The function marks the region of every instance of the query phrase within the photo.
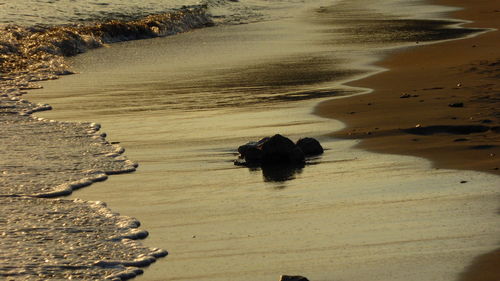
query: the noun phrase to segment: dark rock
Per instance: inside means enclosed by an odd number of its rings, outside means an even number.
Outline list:
[[[256,143],[260,146],[264,143],[268,141],[270,138],[271,137],[265,137],[263,138]]]
[[[477,145],[469,147],[472,149],[479,150],[483,150],[492,149],[498,147],[495,145]]]
[[[278,134],[271,137],[266,137],[256,142],[250,142],[239,147],[238,150],[240,157],[234,161],[234,165],[245,166],[249,168],[261,167],[265,181],[274,181],[281,182],[293,179],[297,173],[300,173],[306,164],[305,159],[306,156],[312,156],[322,154],[324,151],[321,145],[316,139],[310,138],[304,138],[299,140],[296,145],[290,139]]]
[[[258,144],[257,142],[249,142],[246,144],[238,147],[238,151],[243,157],[247,152],[249,150],[255,148],[259,145]]]
[[[298,140],[296,145],[301,149],[306,156],[311,156],[323,154],[324,150],[320,143],[316,139],[312,138],[302,138]]]
[[[418,127],[406,129],[403,129],[403,131],[410,134],[421,135],[447,134],[466,135],[476,133],[482,133],[491,129],[487,126],[475,125],[434,125],[436,126]]]
[[[280,281],[309,281],[306,277],[300,276],[293,276],[283,275],[280,277]]]
[[[399,97],[402,98],[409,98],[412,96],[409,94],[405,94],[407,93],[403,94]]]
[[[451,103],[447,106],[451,107],[458,108],[464,107],[464,103],[462,102],[459,102],[455,103]]]
[[[301,164],[305,163],[305,156],[301,149],[297,146],[289,139],[281,135],[277,134],[263,143],[261,146],[263,153],[262,164],[288,163],[297,164]]]
[[[257,143],[253,142],[254,143],[249,143],[239,147],[238,151],[243,159],[244,158],[247,163],[261,163],[262,161],[263,156],[263,152],[260,148]]]

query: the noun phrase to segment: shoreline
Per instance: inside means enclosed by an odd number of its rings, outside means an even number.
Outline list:
[[[500,14],[500,10],[495,10],[494,4],[484,1],[470,3],[460,0],[439,0],[439,4],[467,8],[452,13],[452,17],[472,21],[462,26],[477,28],[496,28],[496,31],[487,32],[471,38],[465,38],[396,51],[375,65],[388,70],[348,83],[349,86],[373,89],[369,94],[321,102],[313,112],[319,116],[341,120],[347,127],[330,135],[339,138],[362,140],[357,147],[374,152],[416,156],[431,160],[435,168],[445,168],[480,171],[500,175],[500,146],[496,145],[500,139],[498,124],[500,114],[494,104],[498,102],[498,93],[500,86],[496,80],[500,75],[500,56],[496,54],[500,24],[494,20]]]
[[[255,253],[251,251],[257,247],[254,245],[262,245],[262,242],[259,242],[257,239],[249,237],[256,237],[263,236],[262,234],[258,233],[251,233],[251,236],[247,233],[243,232],[241,233],[237,233],[237,236],[232,236],[232,230],[237,228],[227,224],[223,224],[226,228],[223,229],[227,230],[226,233],[222,233],[219,231],[215,232],[203,233],[203,235],[196,233],[199,229],[200,225],[196,220],[193,225],[197,226],[196,227],[195,229],[189,230],[185,233],[176,237],[175,242],[170,245],[171,241],[169,241],[169,243],[168,248],[172,247],[172,251],[173,255],[172,257],[168,259],[170,265],[171,265],[177,262],[182,264],[183,260],[186,261],[186,260],[192,263],[194,258],[198,261],[197,262],[202,258],[207,258],[205,257],[192,255],[192,251],[190,254],[190,249],[178,249],[183,247],[183,243],[184,241],[185,245],[189,245],[194,243],[198,243],[203,246],[203,250],[206,245],[210,245],[211,246],[207,248],[210,252],[214,252],[215,256],[211,256],[209,260],[215,260],[219,258],[228,254],[231,255],[239,255],[241,254],[230,252],[218,252],[220,251],[218,247],[213,248],[209,248],[217,244],[212,242],[218,240],[216,239],[220,239],[220,241],[226,241],[231,238],[231,241],[243,241],[246,243],[243,245],[247,245],[249,246],[245,253],[246,256],[249,253],[256,255],[260,255],[260,253]],[[151,220],[146,219],[146,215],[141,213],[140,217],[141,221],[145,221],[146,222],[145,227],[146,225],[148,230],[149,229],[153,230],[153,233],[158,233],[161,231],[157,231],[165,228],[165,225],[161,225],[161,223],[151,224]],[[149,182],[150,178],[149,176],[148,178],[148,164],[152,164],[151,163],[147,163],[147,161],[140,161],[141,163],[145,163],[143,170],[138,173],[142,173],[144,170],[146,173],[142,175],[146,177],[145,178],[144,182],[146,182],[146,178]],[[116,182],[120,182],[118,185],[123,186],[121,187],[126,186],[125,184],[121,184],[121,182],[122,181],[126,181],[126,178],[135,177],[139,176],[137,175],[139,174],[132,174],[134,175],[130,175],[130,177],[125,175],[123,179],[113,178],[112,181],[115,181],[116,186]],[[318,249],[324,247],[320,242],[318,247],[311,246],[308,242],[307,245],[303,245],[304,249],[315,251],[313,250]],[[149,245],[149,242],[153,245],[157,246],[158,245],[162,245],[158,242],[160,239],[158,238],[154,238],[155,234],[151,239],[155,239],[145,243]],[[283,268],[278,264],[274,266],[273,267],[273,271],[279,268],[282,272],[287,272],[292,270],[288,268]],[[168,209],[157,209],[153,212],[162,213],[167,213],[167,214],[171,212],[174,213],[172,210]],[[325,214],[325,212],[321,211],[322,212],[315,213],[311,213],[311,218],[313,218],[317,219],[317,217],[323,214]],[[276,255],[277,252],[278,254],[278,258],[279,256],[283,250],[284,249],[273,249],[272,254]],[[318,199],[325,198],[329,197],[327,196],[321,196],[318,198],[312,198],[311,197],[310,202],[318,202]],[[167,221],[170,222],[169,227],[174,228],[175,224],[174,225],[170,225],[171,223],[176,221],[172,219],[162,219],[163,222]],[[159,276],[165,276],[164,271],[162,274],[160,270],[158,270],[158,268],[162,266],[160,265],[155,265],[159,273],[155,273]],[[263,202],[269,200],[269,198],[263,198],[257,197],[255,201]],[[93,193],[93,196],[97,196],[99,198],[107,198],[106,200],[107,202],[109,198],[106,196],[102,196],[102,194],[97,195]],[[154,278],[155,274],[154,272],[150,272],[152,273],[148,273],[150,277],[139,277],[142,278]],[[197,207],[192,205],[190,206],[195,207],[194,210],[199,210],[206,206],[202,205]],[[196,193],[191,194],[191,196],[197,194],[197,193],[204,194],[206,190],[199,190],[199,192],[194,192]],[[317,221],[317,224],[322,226],[326,225],[326,220],[325,222]],[[222,217],[218,213],[216,217],[212,216],[212,220],[213,219],[215,218],[214,222],[217,222],[218,216]],[[145,205],[152,206],[158,204],[158,202],[153,201],[149,203],[155,203],[153,204],[147,204]],[[106,192],[106,188],[101,188],[105,185],[101,185],[100,184],[99,189],[105,189],[100,191],[102,192]],[[125,192],[128,194],[133,192],[135,192],[133,188]],[[350,179],[349,182],[346,186],[350,187],[351,189],[352,182]],[[232,190],[227,194],[230,194],[230,196],[234,196],[234,190]],[[113,182],[104,183],[107,185],[112,187],[113,183]],[[247,222],[252,223],[256,223],[250,218],[244,217],[250,220]],[[387,254],[391,251],[388,249],[381,248],[381,250],[385,250]],[[135,195],[138,195],[134,193],[134,197],[130,197],[135,199],[136,200],[141,197],[135,196]],[[244,198],[245,202],[247,202],[248,198],[248,196],[241,196]],[[125,211],[121,213],[131,213],[133,214],[135,212],[129,211]],[[351,232],[355,233],[362,232],[366,232],[364,231],[356,231],[354,230]],[[289,227],[294,229],[295,227],[295,223],[294,223]],[[338,206],[333,205],[335,209],[338,213]],[[221,210],[222,215],[223,214],[228,213],[227,211]],[[394,213],[400,213],[396,211],[390,211],[389,213],[393,214]],[[293,186],[289,187],[287,191],[293,190]],[[174,203],[177,201],[170,202],[165,199],[164,198],[165,202],[170,203]],[[157,192],[159,191],[152,189],[149,193],[153,192]],[[143,212],[147,212],[145,213],[151,212],[151,210],[143,210]],[[118,209],[113,203],[113,210]],[[440,212],[434,212],[432,213],[438,214],[442,215],[442,213]],[[179,201],[180,202],[186,199],[181,197]],[[339,235],[339,233],[332,232],[329,234],[334,234]],[[121,140],[125,138],[118,137],[114,139],[119,139]],[[316,168],[321,168],[327,165],[322,165]],[[289,205],[292,203],[296,203],[292,200],[290,204],[286,204],[284,205]],[[260,227],[253,227],[253,229],[260,229]],[[123,197],[122,194],[117,194],[119,195],[115,197],[119,197],[119,196]],[[308,272],[304,272],[305,276],[309,276],[309,274],[305,274]],[[192,242],[195,237],[197,242]],[[270,260],[280,260],[275,257],[275,258]],[[147,272],[151,271],[156,270],[152,268]],[[90,188],[88,191],[90,194],[92,191]],[[307,193],[312,193],[314,194],[316,192],[312,192],[308,191]],[[238,194],[235,196],[240,196],[244,194],[244,193],[242,194]],[[311,220],[307,219],[308,223],[309,223],[313,220]],[[161,240],[165,240],[165,236],[163,236]],[[385,183],[384,181],[383,186],[387,185],[386,181]],[[406,209],[406,203],[404,207],[402,206],[403,209]],[[155,153],[155,155],[159,155],[162,153]],[[277,203],[284,203],[281,201],[277,201]],[[237,204],[235,205],[241,207],[241,204]],[[126,202],[127,205],[130,205],[130,202]],[[277,204],[270,204],[274,206],[279,205]],[[376,206],[377,209],[380,209],[380,206]],[[182,259],[178,260],[175,259],[179,257]],[[126,147],[132,147],[134,146],[128,145]],[[321,189],[317,191],[324,191],[327,189],[323,190]],[[79,193],[78,197],[79,197],[83,194]],[[380,215],[379,217],[385,217],[384,215]],[[325,216],[325,220],[330,219],[329,216],[327,219]],[[155,218],[154,218],[156,222],[159,219]],[[234,171],[231,171],[231,174],[234,174]],[[162,160],[158,161],[159,162],[163,162],[163,158]],[[195,176],[199,176],[198,172]],[[304,182],[301,186],[305,186]],[[356,198],[358,198],[358,194],[356,194]],[[182,207],[183,208],[185,208],[184,203]],[[281,219],[280,215],[277,219]],[[184,219],[181,223],[185,223]],[[178,248],[173,248],[175,243],[175,246]],[[242,275],[240,270],[240,273],[237,275]],[[140,159],[137,157],[133,157],[135,160],[135,158]],[[309,181],[305,181],[308,182],[305,184],[309,184]],[[302,194],[303,197],[307,194]],[[262,210],[262,207],[257,209]],[[142,130],[140,134],[144,133]],[[216,227],[214,227],[218,230],[220,229]],[[194,248],[197,250],[199,250],[199,248]],[[447,217],[448,216],[443,216],[443,218]],[[399,164],[401,162],[395,162]],[[165,170],[165,167],[161,168]],[[299,180],[295,181],[293,182],[295,183]],[[386,215],[388,219],[389,217],[391,217]],[[428,221],[434,221],[432,219]],[[374,244],[377,244],[375,240]],[[252,259],[256,261],[256,258]],[[208,278],[210,278],[210,275],[208,275]],[[222,201],[220,200],[214,200],[217,201]],[[414,205],[417,206],[422,206],[420,205]],[[359,244],[359,240],[358,242],[354,241]],[[332,169],[327,169],[329,170],[328,172]],[[187,233],[190,235],[185,235]],[[221,185],[224,186],[228,186],[226,185]],[[331,196],[334,197],[338,197],[336,196]],[[171,205],[169,204],[164,204],[167,205]],[[177,167],[178,163],[176,163]],[[247,177],[243,177],[241,178],[245,178]],[[175,208],[174,206],[174,210],[175,212]],[[363,212],[363,214],[365,213],[367,212]],[[269,229],[273,229],[272,227]],[[170,229],[171,231],[174,229]],[[301,238],[303,238],[302,236],[301,234]],[[387,235],[383,235],[384,237]],[[214,275],[212,276],[216,276],[218,275]],[[205,277],[207,276],[203,276],[201,277]],[[328,195],[328,192],[327,194],[324,195]],[[331,201],[330,203],[327,204],[331,204]],[[256,226],[260,226],[260,223],[259,225]],[[450,180],[447,181],[450,182]],[[219,192],[221,192],[220,189]],[[284,193],[284,191],[281,192]],[[125,201],[127,201],[126,198]],[[308,210],[305,211],[308,212]],[[155,217],[154,214],[153,217]],[[390,256],[389,253],[388,256]],[[312,166],[311,169],[312,171]],[[349,170],[348,168],[347,171]],[[222,170],[217,170],[220,171]],[[310,171],[305,171],[308,172]],[[171,184],[170,182],[169,185]],[[337,188],[338,190],[338,185]],[[86,191],[81,191],[84,192]],[[262,200],[265,199],[267,200]],[[334,230],[329,230],[332,231]],[[197,235],[192,235],[195,234]],[[332,235],[327,235],[330,236]],[[223,256],[218,256],[221,255]]]
[[[500,8],[485,0],[470,2],[463,0],[436,0],[437,4],[460,7],[463,9],[450,13],[452,18],[471,21],[460,26],[465,27],[494,29],[476,36],[413,48],[404,48],[393,53],[374,65],[386,69],[376,74],[347,83],[348,86],[372,89],[368,94],[340,99],[332,99],[319,103],[313,111],[316,115],[341,121],[346,127],[329,135],[337,138],[362,140],[355,147],[372,152],[416,156],[430,160],[435,169],[471,170],[500,175],[500,158],[499,101],[500,55],[496,51],[499,44],[500,22]],[[500,275],[500,250],[498,248],[475,258],[472,262],[459,276],[459,281],[496,281]]]

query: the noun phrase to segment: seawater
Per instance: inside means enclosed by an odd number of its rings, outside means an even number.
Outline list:
[[[30,1],[1,3],[0,17],[3,21],[0,25],[0,73],[2,77],[0,81],[0,93],[20,96],[19,89],[37,88],[36,81],[55,79],[60,75],[71,74],[63,58],[73,56],[110,43],[133,40],[167,36],[216,24],[240,24],[289,16],[288,12],[294,8],[312,4],[308,1],[297,0],[268,2],[264,1],[251,1],[242,3],[226,0],[213,0],[208,2],[150,1],[84,1]]]
[[[142,18],[154,14],[160,14],[186,6],[207,6],[212,8],[212,13],[217,17],[229,17],[234,18],[238,16],[242,19],[250,19],[258,15],[271,14],[275,10],[290,8],[299,5],[308,5],[321,2],[317,0],[283,0],[269,1],[259,0],[241,1],[219,0],[147,0],[141,1],[131,0],[127,1],[111,0],[28,0],[26,1],[0,1],[0,24],[14,24],[26,26],[39,25],[56,25],[81,23],[93,21],[101,21],[122,19],[126,20]],[[223,15],[223,11],[228,12]]]
[[[195,5],[200,4],[199,1],[187,0],[170,0],[166,1],[156,0],[145,0],[137,1],[133,0],[125,1],[112,0],[108,1],[98,0],[30,0],[26,1],[0,1],[0,23],[5,24],[16,24],[25,26],[40,25],[51,25],[72,24],[81,22],[98,21],[121,19],[130,19],[144,17],[153,14],[164,13],[175,8],[179,8],[184,5]]]
[[[357,0],[349,1],[216,1],[203,3],[150,1],[120,3],[116,1],[44,1],[37,11],[22,14],[5,8],[10,17],[1,33],[2,149],[14,155],[2,161],[2,212],[10,217],[0,220],[4,264],[0,273],[10,279],[105,278],[128,279],[142,272],[137,267],[146,265],[167,253],[163,250],[145,247],[129,239],[145,238],[136,220],[116,215],[99,202],[35,199],[28,197],[64,194],[121,171],[136,169],[116,144],[106,140],[98,125],[84,121],[101,121],[113,140],[129,150],[127,156],[140,162],[138,173],[117,177],[77,192],[76,197],[110,202],[111,209],[138,216],[153,234],[146,244],[170,250],[171,255],[143,278],[151,280],[275,280],[279,274],[295,272],[317,280],[341,279],[346,280],[422,280],[450,280],[471,257],[494,244],[497,225],[491,225],[495,203],[494,177],[472,173],[459,174],[461,178],[474,183],[474,189],[457,183],[457,172],[429,170],[428,163],[411,158],[382,157],[351,150],[352,143],[333,140],[325,135],[343,124],[313,117],[309,110],[322,98],[364,92],[344,87],[341,83],[379,70],[367,65],[389,49],[424,42],[470,35],[474,30],[450,27],[460,22],[439,18],[449,8],[422,6],[422,1],[384,1],[377,3]],[[278,131],[295,139],[304,135],[318,137],[328,149],[323,157],[311,159],[305,169],[274,171],[235,167],[233,162],[237,145]],[[40,80],[54,79],[73,72],[79,73],[44,83],[45,89],[30,94],[40,105],[23,100],[27,89],[39,87]],[[50,109],[48,102],[57,108],[41,118],[31,116],[33,112]],[[445,270],[437,272],[429,265],[446,259]],[[174,36],[167,36],[213,25],[217,27]],[[14,185],[21,190],[4,192]],[[157,38],[125,43],[131,39]],[[458,212],[462,218],[449,221]],[[24,184],[10,184],[18,179]],[[428,28],[422,32],[423,22]]]

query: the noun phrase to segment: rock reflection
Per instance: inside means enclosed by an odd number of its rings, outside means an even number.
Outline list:
[[[301,174],[303,169],[306,165],[293,165],[286,164],[282,165],[274,165],[258,166],[238,165],[243,166],[248,168],[252,173],[256,173],[261,171],[263,176],[264,182],[275,182],[280,183],[295,179],[297,174]]]
[[[295,179],[296,174],[301,174],[304,167],[304,165],[280,165],[278,166],[265,166],[261,167],[263,176],[265,182],[283,182]]]

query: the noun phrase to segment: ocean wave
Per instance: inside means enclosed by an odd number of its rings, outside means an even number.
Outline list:
[[[140,8],[146,4],[138,1],[126,4],[110,1],[104,2],[99,6],[106,7],[111,4],[116,9],[108,12],[105,7],[94,10],[88,12],[89,16],[80,18],[69,15],[65,18],[51,23],[49,12],[45,11],[51,7],[56,10],[65,9],[61,7],[63,0],[56,0],[52,3],[41,3],[47,6],[41,16],[44,23],[36,22],[32,25],[8,23],[0,25],[0,95],[18,96],[24,94],[23,89],[32,89],[40,87],[35,82],[46,80],[56,79],[61,75],[72,74],[64,59],[110,43],[133,40],[167,36],[217,24],[239,24],[260,21],[273,18],[271,11],[285,9],[291,5],[300,6],[305,0],[278,0],[272,3],[266,1],[256,0],[243,3],[236,0],[205,0],[202,4],[187,6],[180,6],[181,1],[167,1],[164,12],[160,12],[162,5],[152,0],[156,5],[152,8]],[[85,3],[80,9],[89,10],[88,6],[96,3],[87,3],[83,1],[78,1],[70,5],[79,5]],[[15,19],[36,15],[27,11]],[[131,11],[133,7],[137,7],[136,11]],[[171,8],[174,4],[179,8]],[[119,8],[124,11],[115,10]]]
[[[117,20],[87,24],[51,26],[38,26],[27,27],[8,25],[0,27],[0,87],[3,94],[13,88],[31,88],[28,83],[43,80],[58,78],[57,76],[71,73],[64,61],[64,57],[71,56],[114,42],[150,38],[172,35],[193,29],[214,25],[207,11],[207,6],[202,6],[184,7],[164,14],[150,15],[138,20],[127,21]]]
[[[114,42],[166,36],[213,24],[205,5],[178,8],[167,13],[151,15],[135,20],[113,20],[82,24],[21,26],[12,24],[0,26],[0,124],[3,140],[1,147],[5,153],[0,180],[0,210],[9,217],[0,220],[0,234],[7,243],[2,244],[0,258],[9,262],[0,266],[0,276],[15,280],[79,279],[83,280],[98,279],[126,280],[143,272],[138,267],[146,266],[168,253],[164,250],[148,248],[133,240],[147,237],[147,231],[137,229],[138,221],[114,214],[103,205],[80,201],[41,199],[68,195],[74,190],[105,179],[107,175],[134,171],[137,165],[122,155],[124,149],[105,140],[105,134],[98,132],[99,126],[95,124],[62,122],[33,117],[32,112],[52,109],[49,105],[32,103],[20,97],[29,89],[39,88],[37,81],[56,79],[61,75],[72,74],[65,62],[65,58]]]
[[[61,199],[51,200],[38,198],[17,196],[0,196],[0,209],[3,214],[9,214],[5,218],[0,220],[2,242],[0,254],[0,258],[3,262],[0,266],[0,277],[10,280],[65,280],[69,279],[78,280],[124,280],[132,278],[142,273],[142,269],[138,268],[146,266],[167,255],[166,251],[156,248],[145,247],[135,240],[145,238],[149,234],[145,231],[137,228],[141,225],[137,220],[114,213],[102,202],[92,202],[80,200],[71,200]]]

